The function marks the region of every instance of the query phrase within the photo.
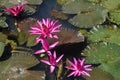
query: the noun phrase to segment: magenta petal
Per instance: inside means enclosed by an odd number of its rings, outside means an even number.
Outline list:
[[[69,59],[68,62],[71,66],[76,67]]]
[[[81,61],[81,65],[84,65],[85,59],[82,59]]]
[[[53,70],[54,72],[55,66],[50,66],[50,71],[52,74]]]
[[[37,51],[33,54],[38,54],[46,52],[44,51],[46,50],[42,49]]]
[[[77,61],[75,57],[73,58],[74,60],[75,65],[77,65]]]
[[[56,52],[54,51],[53,55],[56,60]]]
[[[42,62],[48,65],[52,65],[48,62],[50,61],[43,60],[39,60]]]
[[[58,58],[57,58],[56,62],[59,62],[64,55],[63,54]]]
[[[58,41],[56,42],[51,45],[50,44],[50,49],[54,48],[57,44],[58,45],[59,42]]]
[[[69,77],[75,74],[75,72],[71,72],[67,77]]]
[[[86,73],[88,72],[83,71],[82,74],[86,76],[89,76],[90,78],[90,74]]]

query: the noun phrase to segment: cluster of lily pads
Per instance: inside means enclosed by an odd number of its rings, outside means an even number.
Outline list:
[[[57,0],[57,4],[62,7],[58,10],[54,8],[50,13],[51,17],[58,20],[53,20],[49,18],[40,20],[37,20],[31,17],[36,11],[37,6],[41,4],[45,0],[1,0],[0,3],[0,51],[0,79],[5,80],[51,80],[48,75],[53,76],[52,80],[71,80],[75,79],[80,80],[120,80],[120,41],[120,36],[119,38],[120,30],[120,19],[119,21],[120,15],[120,11],[119,7],[120,1],[118,0]],[[71,24],[78,29],[65,28],[62,24],[57,21],[61,20]],[[40,69],[40,65],[44,67],[43,71],[39,70],[37,71],[30,69],[37,65]],[[87,71],[91,71],[88,74]],[[92,69],[90,68],[92,65]],[[37,56],[38,58],[34,57]],[[86,64],[85,62],[86,59]]]

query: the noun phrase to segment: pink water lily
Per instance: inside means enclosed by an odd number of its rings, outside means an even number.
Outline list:
[[[37,42],[36,40],[37,44],[41,39],[42,38],[48,38],[46,37],[55,38],[57,39],[59,37],[53,33],[60,32],[59,27],[60,29],[61,25],[60,23],[59,25],[57,20],[52,20],[49,18],[45,19],[42,19],[42,21],[37,20],[37,24],[39,25],[35,26],[32,26],[30,31],[28,31],[32,34],[36,34],[41,35],[37,38]]]
[[[20,5],[16,5],[12,7],[4,9],[5,12],[9,12],[10,13],[14,16],[18,16],[19,13],[22,12],[26,5],[27,4],[22,4]]]
[[[50,72],[52,73],[54,70],[57,65],[58,67],[59,62],[62,58],[64,55],[62,55],[56,59],[56,53],[55,50],[53,54],[50,53],[52,52],[49,52],[49,56],[48,54],[49,58],[48,62],[47,60],[42,60],[40,61],[50,66]]]
[[[86,65],[84,64],[85,60],[85,59],[80,60],[80,59],[77,60],[76,58],[72,58],[74,59],[74,63],[72,63],[69,59],[68,62],[70,65],[71,66],[66,66],[67,70],[68,69],[73,71],[66,77],[69,77],[73,75],[76,76],[82,76],[80,75],[89,76],[91,75],[85,71],[91,71],[92,69],[88,67],[91,67],[91,65]]]
[[[35,52],[34,54],[38,54],[46,52],[48,53],[50,49],[54,48],[59,42],[58,41],[53,43],[53,44],[50,45],[48,41],[45,39],[41,39],[42,47],[42,49]]]

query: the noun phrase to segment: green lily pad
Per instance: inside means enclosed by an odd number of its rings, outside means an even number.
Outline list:
[[[73,1],[71,0],[57,0],[57,3],[61,5],[63,5],[70,1]]]
[[[113,43],[120,45],[120,36],[119,38],[120,33],[120,29],[119,28],[118,29],[116,25],[106,26],[100,26],[98,25],[97,27],[93,27],[93,28],[90,32],[88,36],[88,40],[92,42],[100,42],[101,41]]]
[[[120,5],[120,0],[101,0],[101,5],[110,11],[112,10],[119,9]]]
[[[38,35],[31,35],[28,37],[27,44],[25,44],[29,47],[31,47],[36,45],[36,37],[37,39]]]
[[[0,27],[3,28],[7,28],[8,26],[9,25],[5,22],[6,18],[4,17],[0,17]]]
[[[18,42],[21,46],[22,45],[26,42],[29,35],[29,34],[24,31],[20,31],[22,32],[19,32],[18,36],[17,40],[18,38]]]
[[[72,14],[77,14],[77,15],[70,19],[69,20],[70,23],[78,27],[83,28],[90,28],[96,25],[101,24],[106,20],[107,15],[108,11],[104,8],[101,6],[97,4],[91,3],[87,1],[83,0],[74,0],[70,2],[65,4],[62,9],[63,9],[64,14],[65,13]],[[70,7],[71,6],[73,7]]]
[[[0,32],[0,42],[4,42],[5,43],[7,39],[7,35],[4,34]]]
[[[32,18],[27,18],[29,19],[26,19],[18,23],[18,27],[21,31],[19,33],[18,37],[18,41],[20,45],[25,44],[23,43],[27,42],[27,46],[30,46],[28,47],[36,45],[35,42],[37,36],[36,34],[33,38],[33,35],[30,35],[29,31],[31,26],[37,25],[36,24],[36,20]]]
[[[88,0],[88,1],[96,3],[98,3],[102,0]]]
[[[120,80],[120,75],[119,77],[120,73],[120,58],[116,60],[115,61],[108,64],[102,64],[100,67],[100,68],[109,73],[112,75],[114,76],[112,77],[116,78],[113,80]]]
[[[94,70],[89,72],[91,76],[89,77],[84,77],[88,80],[114,80],[113,76],[109,73],[104,71],[99,68],[94,68],[92,69]]]
[[[29,68],[39,63],[39,61],[31,54],[27,52],[23,51],[24,52],[13,53],[12,57],[5,61],[1,62],[0,63],[0,79],[4,80],[8,80],[6,79],[11,80],[45,80],[41,77],[44,77],[44,72],[40,71],[32,71],[26,70]]]
[[[113,10],[115,11],[110,11],[109,14],[109,19],[110,21],[115,23],[120,24],[120,10]]]
[[[4,51],[5,44],[1,42],[0,43],[0,57],[1,57]]]
[[[101,63],[102,66],[102,64],[106,64],[106,65],[115,61],[120,58],[120,46],[119,46],[115,44],[109,43],[103,42],[105,43],[98,43],[89,45],[84,51],[84,52],[87,57],[86,58],[87,60],[86,61],[90,63]]]

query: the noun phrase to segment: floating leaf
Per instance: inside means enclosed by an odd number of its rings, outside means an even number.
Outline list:
[[[3,28],[7,28],[8,26],[9,25],[5,22],[6,18],[4,17],[0,17],[0,27]]]
[[[27,41],[27,46],[29,47],[37,45],[36,44],[36,38],[39,36],[35,35],[30,35]]]
[[[84,36],[79,32],[77,31],[79,30],[75,30],[70,28],[63,28],[63,27],[59,29],[62,30],[58,33],[57,34],[59,38],[59,40],[58,38],[59,44],[73,43],[77,43],[85,41],[84,40]],[[50,40],[51,43],[56,42],[52,39],[53,40],[50,39]]]
[[[20,33],[19,31],[18,38],[17,37],[19,45],[22,45],[26,42],[29,35],[27,32],[23,31],[21,31]]]
[[[94,70],[89,72],[91,76],[90,77],[86,77],[87,80],[114,80],[114,79],[111,74],[108,73],[104,71],[99,68],[94,68],[92,69]]]
[[[31,47],[29,46],[34,46],[35,44],[35,40],[37,35],[36,34],[33,38],[33,35],[30,35],[29,31],[31,26],[37,25],[36,24],[36,20],[32,18],[27,18],[29,19],[26,19],[18,23],[18,26],[21,31],[20,33],[19,31],[18,41],[20,45],[24,44],[26,41],[27,43],[27,46]],[[28,41],[29,42],[27,42],[27,41]]]
[[[115,61],[108,64],[103,64],[99,67],[105,71],[110,73],[115,79],[113,80],[120,80],[120,75],[119,77],[120,73],[120,58],[116,60]]]
[[[63,5],[68,2],[73,0],[57,0],[57,3],[61,5]]]
[[[102,64],[106,64],[106,65],[115,61],[120,58],[120,46],[119,46],[115,44],[108,43],[104,42],[105,43],[101,43],[97,44],[99,43],[89,45],[84,51],[84,52],[87,57],[88,58],[86,58],[88,62],[93,63],[101,63],[102,66]]]
[[[90,32],[88,37],[88,41],[89,40],[92,42],[98,42],[103,41],[112,43],[116,43],[116,44],[120,45],[120,36],[119,38],[120,33],[120,29],[118,29],[116,25],[112,25],[110,26],[101,26],[93,27],[93,28]]]
[[[0,57],[1,57],[4,51],[5,44],[1,42],[0,43]]]
[[[91,3],[84,0],[75,0],[73,1],[72,1],[68,3],[63,6],[63,11],[64,13],[73,14],[77,14],[77,15],[70,19],[69,22],[72,24],[81,28],[90,28],[95,25],[100,24],[102,24],[106,19],[107,13],[108,11],[104,8],[101,6],[100,5]],[[73,7],[70,7],[71,6]]]
[[[42,3],[42,0],[2,0],[0,1],[1,5],[1,6],[8,7],[9,7],[19,4],[27,4],[38,5]]]
[[[0,32],[0,42],[5,42],[7,39],[7,35],[4,34]]]
[[[96,3],[98,3],[102,0],[88,0],[88,1]]]
[[[120,24],[120,10],[113,10],[115,11],[110,11],[109,14],[109,20],[115,23]]]
[[[85,13],[85,11],[88,12],[93,10],[94,6],[94,5],[84,0],[73,0],[69,2],[64,5],[63,5],[62,9],[64,13],[72,14],[76,14],[84,11]],[[73,7],[70,7],[71,6]]]
[[[107,9],[111,11],[112,10],[119,9],[120,5],[120,0],[101,0],[101,5]]]
[[[45,80],[40,77],[43,77],[44,75],[45,74],[41,71],[32,71],[26,70],[29,68],[39,63],[39,61],[31,54],[30,53],[32,52],[28,52],[22,51],[24,52],[13,53],[12,57],[10,58],[6,61],[0,62],[0,79],[5,80],[9,79],[10,80]]]
[[[51,16],[57,19],[65,20],[69,19],[67,18],[69,17],[62,12],[58,10],[54,9],[51,11]]]

